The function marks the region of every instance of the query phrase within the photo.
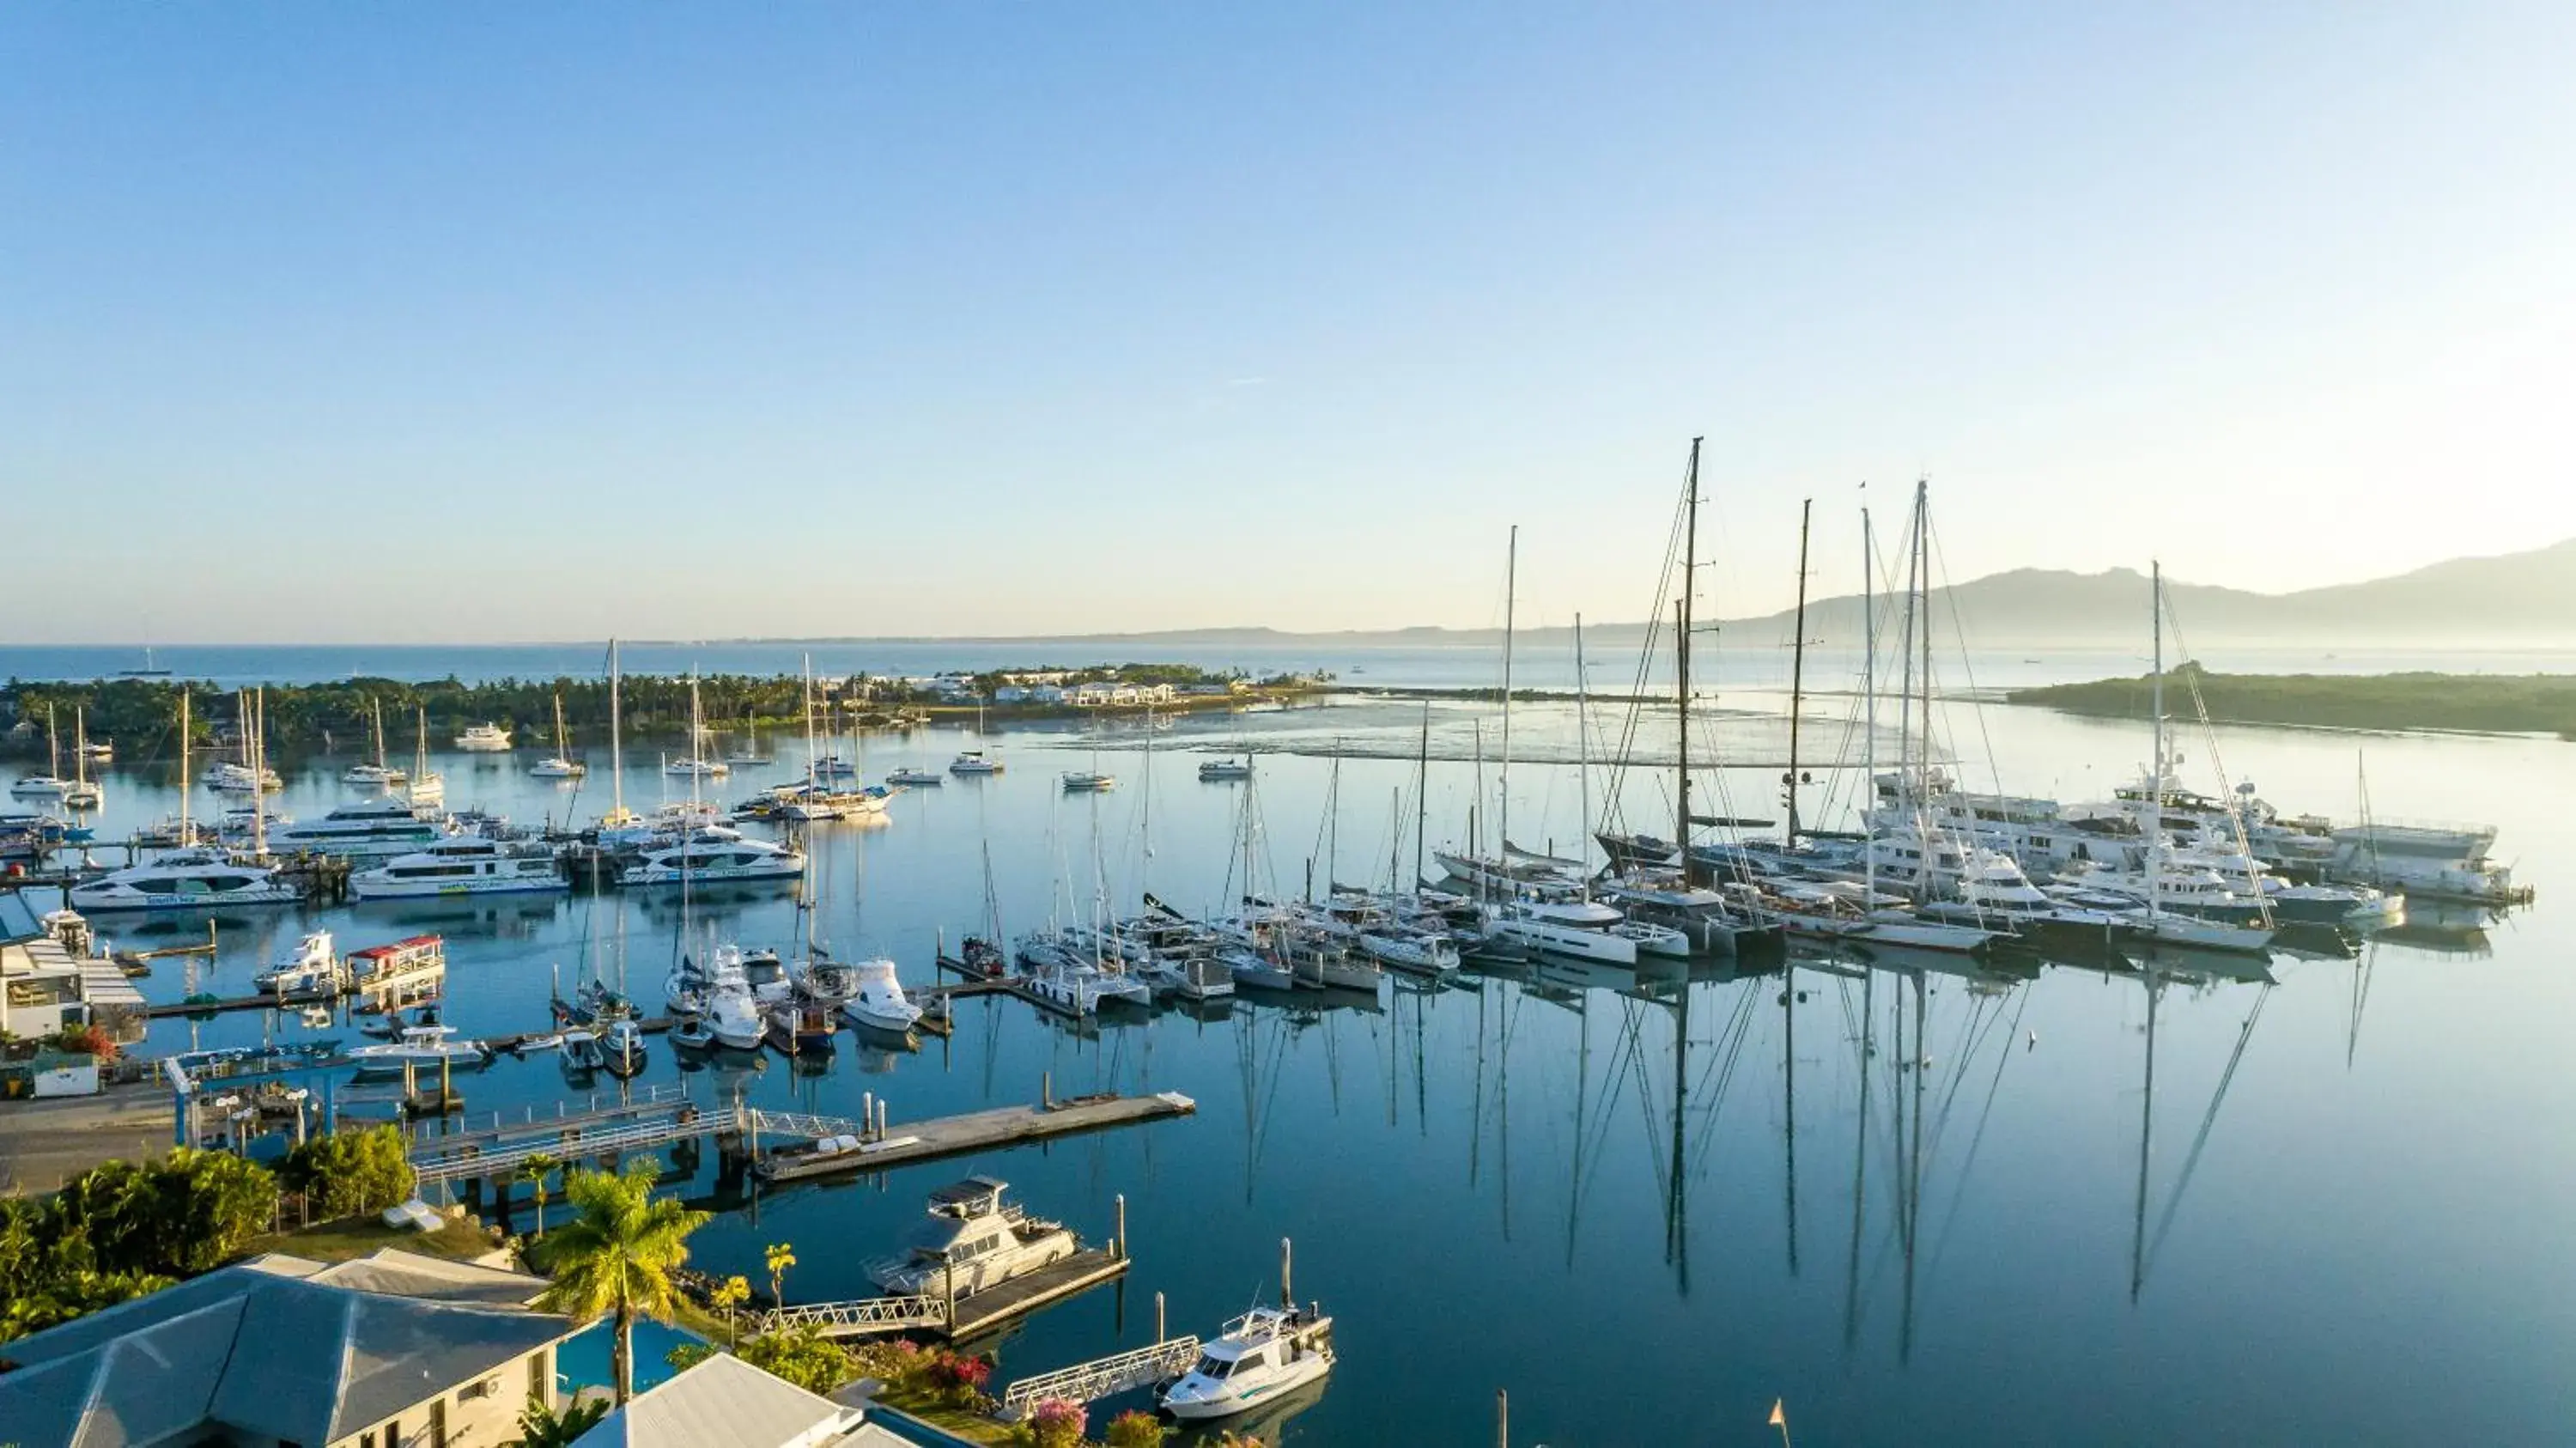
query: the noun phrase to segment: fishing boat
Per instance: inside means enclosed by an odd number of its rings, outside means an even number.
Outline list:
[[[502,893],[566,892],[570,884],[558,867],[552,850],[542,845],[511,842],[475,835],[455,835],[436,841],[426,849],[394,857],[382,865],[350,876],[350,893],[359,900],[442,897]]]
[[[713,1049],[716,1044],[716,1038],[711,1023],[704,1015],[696,1013],[683,1013],[675,1017],[665,1036],[675,1050],[701,1052]]]
[[[1226,758],[1201,762],[1197,767],[1197,777],[1203,781],[1231,781],[1249,779],[1253,772],[1253,764],[1247,759]]]
[[[909,1033],[923,1016],[922,1008],[907,997],[897,977],[896,966],[892,960],[879,958],[858,961],[850,967],[854,991],[839,1007],[842,1016],[855,1025],[898,1034]]]
[[[583,1077],[596,1071],[602,1065],[602,1056],[596,1035],[589,1030],[574,1028],[561,1033],[561,1056],[563,1069],[568,1076]]]
[[[513,748],[511,733],[497,724],[486,722],[468,726],[452,740],[454,747],[465,752],[506,752]]]
[[[122,869],[70,888],[69,905],[81,911],[163,911],[293,903],[302,897],[299,889],[284,876],[264,867],[236,863],[226,851],[201,848],[171,852],[147,863]]]
[[[1080,1251],[1078,1238],[1061,1224],[1029,1215],[1019,1203],[1005,1201],[1007,1182],[980,1175],[930,1193],[926,1219],[908,1234],[901,1255],[869,1263],[862,1270],[881,1290],[892,1295],[951,1295],[961,1299],[1045,1267]]]
[[[964,776],[992,775],[1004,772],[1003,762],[991,757],[982,750],[961,751],[948,765],[948,772],[953,775]]]
[[[929,768],[906,766],[894,770],[887,775],[887,782],[892,785],[907,787],[937,787],[943,785],[945,776],[940,772]]]
[[[272,821],[265,826],[269,847],[282,853],[308,853],[349,859],[386,858],[422,851],[443,837],[443,828],[408,800],[381,797],[337,806],[318,819],[299,821]]]

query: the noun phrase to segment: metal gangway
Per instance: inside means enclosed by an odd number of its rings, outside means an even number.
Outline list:
[[[716,1131],[735,1130],[748,1135],[786,1135],[817,1137],[860,1131],[859,1123],[840,1118],[759,1111],[747,1107],[711,1112],[697,1111],[685,1097],[675,1096],[640,1102],[638,1111],[669,1114],[659,1119],[602,1125],[593,1120],[549,1121],[543,1117],[504,1125],[467,1142],[429,1140],[416,1147],[412,1160],[418,1186],[477,1178],[504,1178],[535,1157],[587,1157],[653,1149]]]
[[[1086,1403],[1134,1388],[1156,1384],[1181,1375],[1197,1358],[1202,1344],[1195,1335],[1166,1339],[1152,1345],[1011,1383],[1002,1396],[1002,1418],[1023,1418],[1040,1403],[1057,1400]]]
[[[796,1327],[813,1327],[826,1337],[841,1337],[905,1331],[916,1328],[944,1328],[948,1322],[947,1304],[941,1297],[924,1295],[882,1297],[788,1307],[762,1314],[758,1319],[762,1333]]]

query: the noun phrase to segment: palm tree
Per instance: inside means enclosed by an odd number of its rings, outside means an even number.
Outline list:
[[[739,1345],[735,1333],[735,1308],[749,1297],[751,1290],[745,1276],[736,1275],[725,1278],[708,1291],[709,1305],[722,1309],[726,1313],[729,1347]]]
[[[652,1189],[660,1163],[645,1158],[619,1174],[574,1169],[565,1176],[565,1196],[577,1216],[556,1234],[551,1253],[554,1280],[536,1302],[540,1310],[565,1313],[585,1322],[609,1315],[614,1321],[612,1384],[616,1402],[622,1406],[632,1393],[632,1324],[639,1313],[666,1324],[674,1316],[681,1297],[673,1273],[688,1260],[686,1238],[711,1218],[707,1212],[690,1209],[673,1200],[654,1200]]]
[[[796,1265],[797,1260],[789,1243],[769,1244],[765,1250],[765,1262],[772,1281],[772,1302],[774,1308],[783,1308],[783,1277],[786,1270]]]
[[[536,1211],[536,1238],[542,1240],[545,1232],[545,1208],[548,1198],[547,1180],[550,1174],[562,1168],[563,1163],[556,1158],[539,1152],[524,1159],[517,1171],[518,1179],[530,1183]]]

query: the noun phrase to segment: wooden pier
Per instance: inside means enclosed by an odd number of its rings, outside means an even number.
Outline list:
[[[827,1154],[813,1151],[810,1144],[763,1153],[753,1169],[764,1181],[783,1182],[855,1172],[882,1171],[896,1166],[1195,1113],[1195,1102],[1187,1096],[1170,1092],[1144,1096],[1102,1095],[1008,1107],[900,1125],[880,1125],[855,1147]]]

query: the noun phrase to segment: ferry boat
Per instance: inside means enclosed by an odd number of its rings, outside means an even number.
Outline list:
[[[511,733],[496,724],[487,722],[469,726],[453,739],[454,748],[469,752],[506,752],[513,748]]]
[[[1005,770],[1003,764],[980,750],[960,752],[947,767],[950,774],[962,776],[999,774]]]
[[[442,838],[442,828],[407,800],[382,798],[339,805],[318,819],[301,821],[271,820],[265,829],[268,846],[281,853],[311,853],[351,859],[394,857],[420,851]]]
[[[1058,1223],[1030,1216],[1020,1204],[1005,1202],[1006,1182],[980,1175],[930,1193],[927,1220],[908,1235],[903,1255],[868,1264],[865,1273],[882,1291],[894,1295],[937,1295],[951,1292],[960,1299],[1068,1258],[1080,1250],[1076,1235]]]
[[[1253,772],[1252,763],[1247,759],[1228,758],[1201,762],[1197,768],[1198,778],[1204,781],[1226,781],[1251,779]]]
[[[921,1008],[906,996],[891,960],[881,958],[858,961],[849,968],[854,991],[840,1006],[842,1016],[854,1024],[897,1034],[909,1033],[924,1014]]]
[[[626,887],[687,883],[796,879],[803,874],[806,859],[800,851],[737,835],[723,839],[717,830],[696,831],[683,840],[645,850],[638,861],[622,870],[618,881]]]
[[[1207,1342],[1193,1368],[1159,1394],[1158,1405],[1179,1420],[1204,1420],[1231,1416],[1261,1406],[1296,1388],[1324,1378],[1333,1366],[1332,1320],[1312,1308],[1256,1308],[1225,1325],[1219,1336]]]
[[[294,903],[302,896],[299,888],[277,872],[263,867],[236,863],[226,852],[210,849],[177,851],[145,864],[125,868],[70,888],[68,904],[81,912],[145,910],[192,910],[219,907]]]
[[[562,875],[551,851],[542,845],[519,844],[476,835],[456,835],[434,842],[427,849],[395,857],[377,868],[355,873],[349,879],[350,894],[360,900],[462,896],[476,894],[567,891],[570,882]]]

